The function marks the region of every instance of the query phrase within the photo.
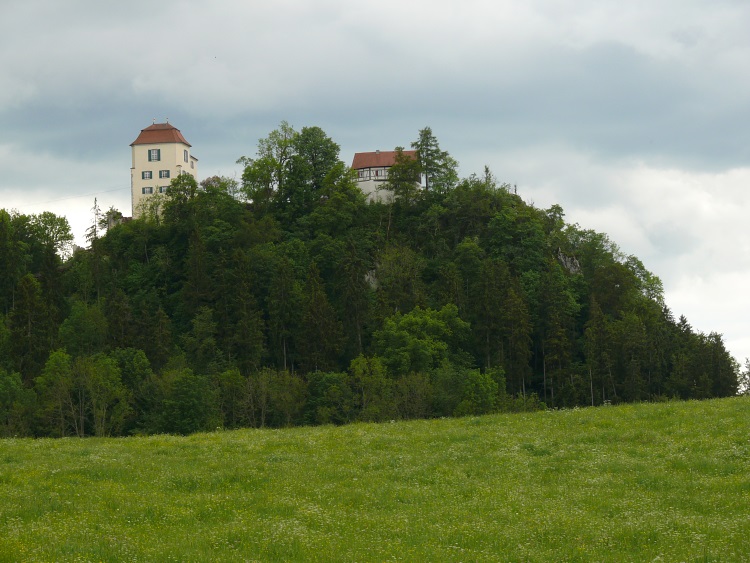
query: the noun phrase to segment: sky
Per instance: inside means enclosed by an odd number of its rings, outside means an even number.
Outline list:
[[[341,159],[349,163],[354,153],[409,145],[423,127],[431,127],[442,147],[458,160],[462,177],[481,172],[486,164],[500,181],[515,185],[522,198],[540,208],[562,205],[567,222],[608,234],[625,254],[634,254],[664,282],[665,299],[676,318],[684,314],[696,331],[722,333],[728,349],[741,364],[750,356],[750,231],[746,219],[750,205],[750,3],[743,0],[377,0],[178,1],[0,0],[0,207],[29,214],[49,211],[66,216],[80,245],[96,198],[102,210],[113,206],[130,216],[130,145],[143,127],[167,120],[182,131],[198,160],[199,179],[215,175],[240,178],[239,156],[254,156],[259,141],[286,119],[293,127],[319,126],[341,146]]]

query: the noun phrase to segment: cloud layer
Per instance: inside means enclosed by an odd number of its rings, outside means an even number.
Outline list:
[[[745,287],[750,283],[749,239],[743,221],[750,202],[745,187],[750,179],[750,78],[745,71],[750,61],[750,7],[745,2],[696,0],[645,2],[546,0],[367,2],[282,0],[271,4],[234,1],[101,3],[90,0],[29,0],[4,6],[0,34],[0,206],[35,212],[46,209],[68,216],[80,241],[96,195],[102,207],[116,206],[129,214],[130,143],[151,120],[169,117],[194,146],[202,176],[239,174],[236,158],[254,153],[257,141],[285,119],[295,126],[319,125],[341,145],[344,160],[357,151],[408,145],[420,128],[430,125],[467,175],[489,165],[500,179],[518,185],[519,193],[542,208],[560,202],[569,220],[605,233],[664,280],[668,303],[676,314],[685,314],[697,330],[722,332],[738,360],[750,355],[750,328]]]

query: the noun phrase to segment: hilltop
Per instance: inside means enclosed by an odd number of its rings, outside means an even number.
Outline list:
[[[90,247],[63,261],[59,251],[68,241],[63,224],[50,214],[34,217],[0,211],[0,360],[0,431],[7,435],[68,436],[187,433],[208,429],[396,420],[655,400],[724,397],[737,394],[740,371],[717,332],[699,333],[665,304],[661,281],[635,256],[625,255],[607,235],[566,223],[560,205],[538,210],[490,172],[458,179],[455,162],[426,127],[408,152],[397,148],[393,165],[378,189],[385,196],[369,202],[350,167],[339,159],[339,146],[317,126],[294,130],[284,123],[259,143],[256,155],[239,159],[246,167],[241,182],[215,177],[199,183],[187,173],[173,179],[165,194],[152,194],[138,219],[116,225],[116,213],[96,210],[89,233]]]

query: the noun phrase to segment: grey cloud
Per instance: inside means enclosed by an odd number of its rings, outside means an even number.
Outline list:
[[[750,240],[736,224],[743,224],[750,148],[750,80],[745,73],[750,57],[750,6],[745,2],[694,0],[642,1],[544,0],[489,2],[483,0],[361,3],[338,0],[261,3],[218,0],[210,3],[140,0],[124,3],[30,0],[5,4],[0,28],[0,152],[5,177],[0,180],[0,203],[70,199],[51,208],[69,214],[77,234],[83,232],[92,198],[78,195],[95,193],[128,211],[130,143],[151,120],[169,117],[194,146],[201,174],[238,174],[237,157],[254,153],[258,141],[285,119],[296,127],[319,125],[340,145],[345,161],[356,151],[407,146],[427,124],[469,175],[489,165],[501,181],[517,184],[521,195],[542,207],[562,203],[570,220],[585,219],[583,227],[609,231],[625,251],[638,254],[686,305],[710,298],[700,293],[705,285],[686,283],[690,276],[702,276],[708,284],[721,277],[723,294],[750,281],[750,266],[736,255]],[[734,343],[750,325],[727,315],[709,318],[705,307],[694,325],[711,329],[725,322],[732,327]],[[122,185],[124,195],[104,190]],[[33,175],[25,171],[28,163],[37,163]]]

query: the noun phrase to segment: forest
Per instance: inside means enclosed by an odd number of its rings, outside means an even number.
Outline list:
[[[241,180],[213,177],[198,183],[188,174],[173,179],[166,193],[151,196],[138,219],[124,220],[118,210],[101,211],[95,203],[85,249],[74,249],[68,221],[49,212],[34,216],[0,209],[0,436],[113,436],[160,433],[186,433],[223,428],[274,427],[455,416],[645,401],[723,397],[737,394],[744,373],[726,349],[721,334],[696,331],[682,315],[677,318],[664,302],[662,282],[635,256],[625,255],[607,235],[566,223],[561,206],[538,210],[486,169],[482,173],[459,179],[456,161],[442,149],[429,127],[418,132],[412,159],[400,147],[379,201],[367,201],[351,168],[340,159],[339,147],[319,126],[296,130],[285,122],[258,143],[256,155],[237,160],[245,167]]]

